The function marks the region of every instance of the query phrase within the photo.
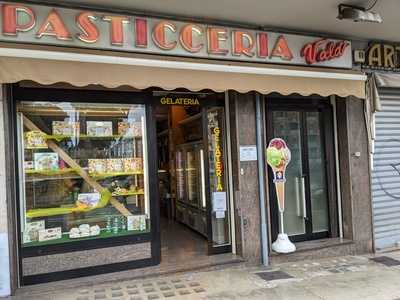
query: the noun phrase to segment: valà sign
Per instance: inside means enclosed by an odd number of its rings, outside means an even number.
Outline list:
[[[340,40],[307,36],[252,30],[211,25],[125,15],[121,15],[35,5],[15,4],[1,1],[1,30],[0,41],[77,47],[179,56],[271,63],[319,66],[341,68],[352,68],[351,42],[346,40]]]

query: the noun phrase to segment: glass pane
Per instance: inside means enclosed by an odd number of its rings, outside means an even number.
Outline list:
[[[313,232],[329,231],[329,222],[328,201],[326,181],[325,151],[323,145],[323,136],[321,135],[320,116],[319,112],[307,112],[306,116],[307,126],[308,151],[309,155],[310,182],[311,202],[312,210]]]
[[[199,206],[200,201],[200,181],[199,183],[200,175],[200,150],[195,147],[192,149],[188,149],[186,153],[186,160],[187,182],[188,200],[191,205]]]
[[[75,241],[145,233],[150,231],[149,198],[147,184],[147,159],[145,109],[145,105],[98,104],[63,102],[20,102],[17,109],[19,144],[19,160],[21,165],[20,184],[21,227],[24,247],[63,243]]]
[[[229,212],[227,179],[225,165],[225,143],[224,138],[225,134],[224,121],[224,108],[216,108],[207,111],[207,117],[208,140],[209,162],[210,187],[212,203],[212,238],[214,246],[218,246],[225,245],[230,243],[230,219]]]
[[[274,137],[281,138],[286,141],[286,143],[291,152],[291,160],[286,170],[285,199],[284,221],[285,231],[288,235],[296,235],[305,233],[305,221],[303,217],[304,216],[305,200],[303,196],[303,187],[301,183],[302,177],[302,153],[301,149],[300,112],[282,111],[273,111],[273,119]]]
[[[177,199],[181,201],[185,201],[185,172],[184,167],[185,169],[184,163],[184,159],[183,154],[184,156],[183,150],[177,150],[176,155],[176,171],[177,191]]]

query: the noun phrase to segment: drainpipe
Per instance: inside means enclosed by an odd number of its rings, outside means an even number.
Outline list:
[[[262,263],[265,267],[269,265],[268,252],[268,237],[266,217],[265,196],[265,169],[264,158],[263,137],[262,125],[261,100],[260,94],[256,93],[256,132],[257,154],[259,190],[259,198],[261,217],[261,241]]]

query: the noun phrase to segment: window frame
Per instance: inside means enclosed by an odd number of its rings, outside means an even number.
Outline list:
[[[153,186],[157,184],[156,178],[157,178],[156,154],[155,143],[150,142],[155,140],[155,128],[153,118],[152,94],[149,92],[128,92],[114,91],[47,88],[21,88],[17,84],[13,84],[11,92],[12,95],[10,103],[12,114],[11,127],[13,131],[13,137],[15,161],[15,183],[16,181],[15,199],[17,227],[18,249],[20,259],[31,257],[66,253],[70,252],[112,247],[131,244],[151,242],[151,254],[153,260],[159,261],[160,257],[160,245],[158,209],[157,195],[158,191],[155,189],[149,189],[150,216],[150,233],[137,234],[97,239],[71,241],[67,243],[55,244],[31,247],[22,247],[21,224],[19,199],[20,195],[19,188],[19,172],[24,171],[18,169],[18,152],[20,145],[18,145],[16,120],[17,108],[17,103],[22,101],[31,102],[37,101],[56,102],[87,103],[108,103],[131,104],[141,104],[145,106],[146,125],[147,129],[148,173],[148,186]]]

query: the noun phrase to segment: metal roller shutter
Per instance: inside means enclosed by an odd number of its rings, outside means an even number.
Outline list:
[[[373,203],[375,244],[376,250],[396,246],[396,243],[400,242],[400,90],[391,90],[385,89],[380,91],[382,107],[382,111],[376,113],[376,138],[375,143],[374,166],[372,174],[372,187]]]

